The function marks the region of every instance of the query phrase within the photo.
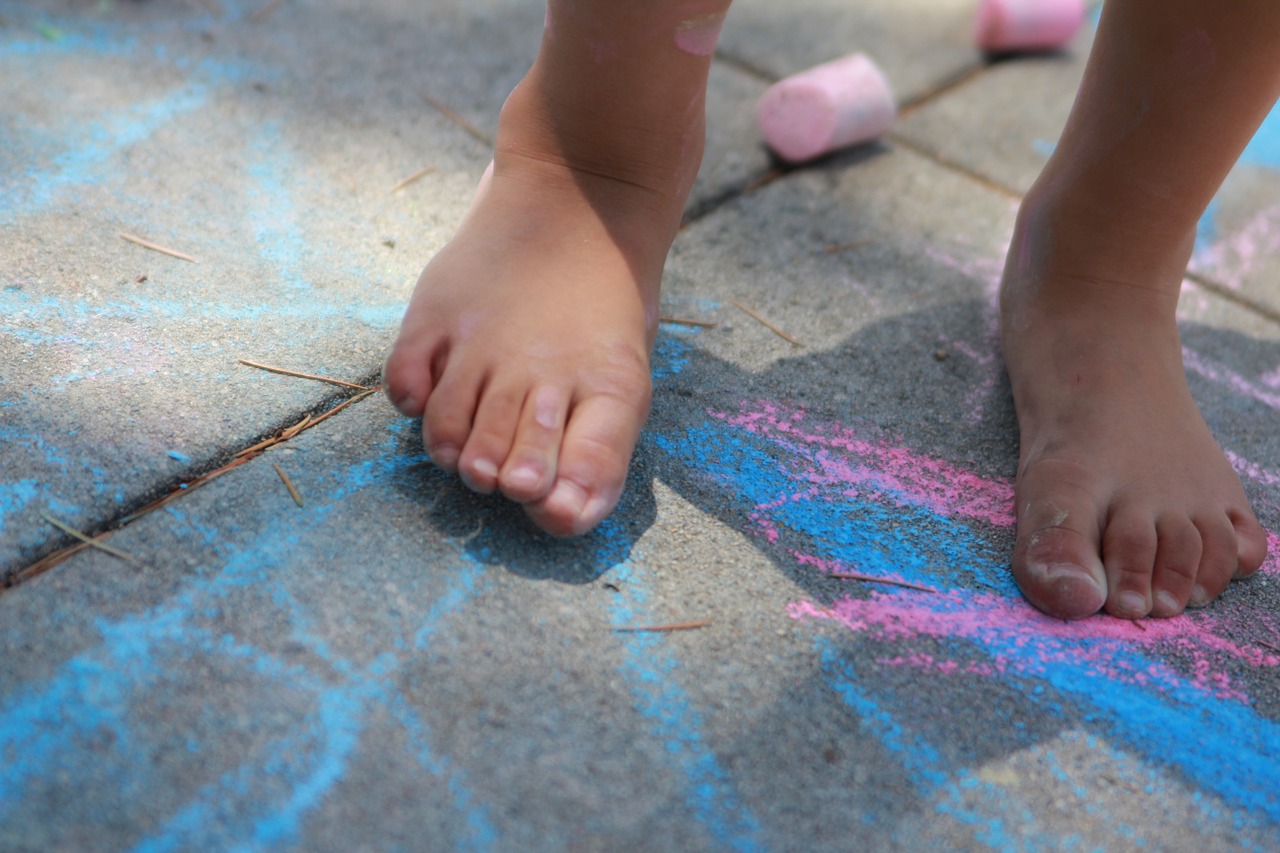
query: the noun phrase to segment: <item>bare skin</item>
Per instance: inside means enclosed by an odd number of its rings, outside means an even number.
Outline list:
[[[711,47],[729,0],[662,0],[637,4],[602,0],[551,0],[539,58],[503,108],[493,164],[458,232],[422,273],[385,370],[387,392],[402,413],[423,417],[423,442],[432,460],[480,493],[500,492],[523,506],[535,523],[554,535],[579,535],[594,527],[613,510],[622,492],[631,455],[650,408],[649,355],[656,332],[659,280],[703,151],[705,90]]]
[[[1021,443],[1017,490],[1018,539],[1013,560],[1014,575],[1028,600],[1049,614],[1073,620],[1102,610],[1122,618],[1173,616],[1217,597],[1232,579],[1256,571],[1266,555],[1266,536],[1249,507],[1237,477],[1201,418],[1186,384],[1174,311],[1198,218],[1280,92],[1280,4],[1259,0],[1233,4],[1229,15],[1208,0],[1130,0],[1107,4],[1081,91],[1055,154],[1022,206],[1001,292],[1002,341],[1019,419]]]

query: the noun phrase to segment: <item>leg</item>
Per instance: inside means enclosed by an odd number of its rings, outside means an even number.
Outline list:
[[[502,110],[493,164],[457,234],[423,271],[384,372],[388,393],[403,414],[423,417],[424,444],[436,465],[458,473],[469,487],[484,494],[497,490],[523,505],[535,522],[555,535],[579,535],[599,523],[616,505],[650,400],[649,353],[655,335],[662,268],[700,162],[704,135],[704,97],[712,50],[730,0],[550,0],[539,57]]]
[[[1079,619],[1102,608],[1119,617],[1170,616],[1218,596],[1232,577],[1256,571],[1265,555],[1265,537],[1231,468],[1194,405],[1185,382],[1174,312],[1198,217],[1280,93],[1280,5],[1270,0],[1241,0],[1226,7],[1207,0],[1126,0],[1107,4],[1080,91],[1058,147],[1021,209],[1001,293],[1002,339],[1020,424],[1021,444],[1017,491],[1018,538],[1012,567],[1022,590],[1035,605],[1053,615]]]

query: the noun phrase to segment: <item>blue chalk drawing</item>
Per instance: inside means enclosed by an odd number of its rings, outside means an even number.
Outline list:
[[[32,501],[38,493],[38,481],[32,478],[26,478],[6,483],[0,483],[0,532],[3,532],[7,518]]]
[[[637,708],[650,724],[652,735],[667,746],[668,758],[688,779],[687,801],[695,817],[708,828],[716,842],[743,853],[764,850],[759,821],[738,795],[731,777],[704,742],[702,716],[679,683],[679,659],[671,652],[668,642],[658,634],[626,633],[619,635],[626,654],[621,670],[636,701]],[[608,571],[621,588],[612,598],[608,615],[616,628],[654,623],[649,582],[642,557],[615,565]],[[619,535],[610,529],[617,522],[606,520],[600,535],[607,539]]]
[[[223,566],[208,578],[191,578],[182,591],[149,612],[97,624],[102,641],[73,657],[48,679],[0,696],[0,754],[16,757],[0,766],[0,821],[13,820],[28,780],[69,765],[91,778],[97,765],[116,769],[129,784],[146,786],[147,780],[130,777],[152,746],[136,733],[129,705],[146,698],[172,667],[183,668],[193,655],[243,668],[247,677],[277,683],[279,692],[309,695],[312,709],[290,734],[204,786],[162,826],[135,845],[137,851],[160,851],[191,847],[262,850],[298,840],[305,817],[343,777],[371,708],[391,706],[422,769],[447,781],[465,831],[451,843],[459,849],[489,850],[498,838],[488,814],[467,787],[465,771],[432,751],[430,729],[397,691],[396,677],[403,663],[429,646],[441,621],[471,601],[482,583],[482,567],[460,555],[463,564],[446,575],[446,589],[418,625],[411,640],[360,665],[332,653],[311,627],[312,617],[276,576],[323,527],[327,518],[362,489],[381,487],[423,459],[420,455],[394,455],[387,446],[385,456],[337,472],[324,483],[324,501],[311,501],[308,514],[279,515],[251,548],[225,555]],[[244,588],[259,589],[285,608],[291,638],[322,659],[329,674],[292,663],[199,624],[204,614]],[[216,543],[217,530],[191,521],[176,509],[169,516],[192,526],[206,543]],[[112,734],[112,748],[105,758],[84,747],[107,730]],[[282,779],[288,784],[284,799],[273,798],[274,782]]]
[[[68,127],[61,131],[70,142],[60,154],[54,156],[48,169],[31,168],[8,175],[0,172],[0,191],[5,195],[6,203],[0,210],[1,221],[13,222],[18,215],[31,215],[56,204],[75,204],[77,200],[67,195],[70,189],[103,182],[108,179],[105,167],[123,150],[148,138],[158,129],[184,114],[199,109],[209,100],[209,89],[201,84],[189,84],[152,103],[132,106],[114,115],[107,116],[83,129]]]
[[[653,442],[689,470],[703,471],[742,507],[770,506],[770,519],[802,540],[817,556],[854,565],[871,574],[895,575],[942,590],[968,594],[995,594],[1014,601],[1021,600],[1007,567],[1007,554],[996,550],[978,530],[917,503],[912,497],[889,488],[822,494],[810,500],[779,500],[810,484],[795,475],[797,461],[778,454],[779,443],[768,444],[746,431],[731,429],[714,419],[681,435],[654,436]],[[1235,819],[1244,826],[1280,826],[1280,767],[1273,758],[1280,753],[1280,724],[1237,701],[1216,697],[1172,676],[1152,677],[1155,690],[1115,681],[1099,674],[1091,663],[1070,654],[1077,641],[1083,649],[1092,641],[1044,637],[1029,643],[1026,637],[994,631],[981,634],[979,646],[994,657],[1024,662],[1023,675],[1008,673],[1000,677],[1050,718],[1072,719],[1065,709],[1036,702],[1037,688],[1047,684],[1077,704],[1087,727],[1158,766],[1173,766],[1197,787],[1212,792],[1236,809]],[[1114,651],[1115,666],[1129,672],[1153,672],[1160,661],[1135,648]],[[942,783],[941,771],[921,743],[921,751],[903,759],[921,763],[913,773],[932,788]],[[948,595],[935,606],[939,613],[962,606]]]

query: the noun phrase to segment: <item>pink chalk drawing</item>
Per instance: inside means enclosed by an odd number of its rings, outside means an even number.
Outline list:
[[[1247,694],[1220,663],[1224,658],[1256,668],[1280,668],[1280,654],[1227,638],[1222,621],[1207,613],[1144,621],[1141,626],[1104,616],[1068,623],[1043,615],[1023,602],[995,595],[953,591],[927,597],[903,593],[872,592],[868,598],[847,597],[825,607],[808,602],[793,603],[788,610],[794,618],[831,619],[858,633],[885,640],[926,638],[974,641],[987,649],[988,662],[976,665],[990,673],[1013,673],[1024,676],[1043,676],[1053,665],[1084,667],[1087,673],[1119,682],[1173,692],[1187,683],[1216,698],[1247,702]],[[977,671],[971,661],[907,656],[893,662],[950,674]],[[1127,654],[1134,651],[1168,653],[1174,663]]]
[[[964,404],[968,422],[972,424],[978,423],[984,415],[987,403],[994,395],[1004,374],[1004,365],[999,353],[999,317],[997,301],[1004,263],[1002,259],[986,256],[969,259],[961,258],[933,246],[925,251],[929,257],[949,269],[966,277],[983,283],[988,309],[981,342],[976,346],[969,342],[951,338],[944,339],[942,343],[954,352],[975,362],[979,369],[981,378],[967,394]]]
[[[1253,636],[1280,637],[1280,616],[1240,599],[1231,607],[1192,611],[1173,619],[1149,619],[1137,624],[1104,616],[1068,623],[1048,617],[1031,607],[1011,589],[994,592],[951,585],[941,576],[936,592],[866,589],[863,595],[846,595],[827,605],[801,600],[788,606],[792,618],[830,620],[872,640],[928,640],[935,648],[897,652],[878,659],[882,665],[909,667],[945,675],[1042,677],[1056,666],[1173,697],[1191,690],[1207,698],[1250,704],[1246,672],[1280,668],[1280,650],[1242,638]],[[765,401],[745,402],[736,413],[711,413],[713,417],[767,442],[795,489],[754,507],[750,517],[757,535],[789,554],[797,563],[829,573],[857,571],[857,567],[786,543],[785,511],[795,504],[843,499],[916,507],[949,519],[1008,529],[1014,525],[1012,480],[985,477],[955,465],[882,440],[868,441],[844,425],[822,421],[803,410]],[[1242,473],[1268,486],[1280,485],[1280,474],[1231,455],[1231,460]],[[1269,534],[1270,554],[1262,573],[1280,577],[1280,537]],[[876,572],[887,581],[913,580],[888,572]]]
[[[812,423],[804,411],[766,402],[743,407],[738,415],[714,414],[713,416],[788,449],[807,464],[805,473],[795,478],[816,486],[838,486],[853,494],[862,486],[895,493],[936,512],[1006,526],[1014,524],[1012,482],[986,479],[942,461],[882,442],[869,442],[858,438],[853,430],[837,425]],[[787,499],[803,500],[804,490]],[[766,505],[756,511],[768,511]]]
[[[1183,346],[1183,357],[1185,368],[1190,372],[1210,381],[1222,384],[1239,394],[1249,397],[1271,408],[1280,410],[1280,392],[1273,391],[1261,384],[1250,380],[1227,367],[1189,348]]]

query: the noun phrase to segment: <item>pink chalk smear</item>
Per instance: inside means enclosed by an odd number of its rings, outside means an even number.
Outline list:
[[[974,40],[979,48],[990,51],[1046,50],[1060,47],[1071,40],[1084,22],[1086,13],[1084,0],[981,0],[974,30]]]
[[[1015,522],[1013,510],[1014,489],[1010,480],[985,478],[942,461],[882,442],[869,442],[858,437],[855,431],[838,424],[814,424],[805,411],[765,401],[751,404],[744,403],[737,415],[712,414],[728,423],[788,448],[809,462],[809,470],[800,474],[802,480],[816,486],[868,486],[897,494],[903,500],[944,515],[984,521],[997,526],[1012,526]]]
[[[677,27],[675,41],[678,47],[687,53],[699,56],[709,56],[714,53],[725,18],[724,14],[718,13],[685,21]]]
[[[791,162],[802,162],[845,147],[874,139],[889,130],[896,115],[896,104],[884,75],[865,54],[855,54],[791,76],[771,86],[762,97],[757,109],[757,123],[763,139],[780,158]]]
[[[1219,619],[1207,613],[1144,621],[1142,629],[1128,621],[1102,616],[1070,623],[1048,617],[1019,600],[995,595],[954,591],[936,594],[872,592],[868,599],[846,598],[824,607],[798,601],[788,608],[793,618],[833,619],[854,631],[887,641],[920,637],[969,640],[988,645],[990,670],[1038,677],[1059,664],[1086,668],[1091,674],[1141,686],[1172,690],[1187,684],[1216,697],[1246,702],[1248,697],[1221,663],[1224,657],[1255,668],[1280,668],[1280,656],[1263,648],[1236,642],[1218,631]],[[892,661],[896,664],[922,666],[944,673],[976,672],[975,665],[906,654]],[[1167,662],[1134,659],[1116,653],[1135,648],[1141,651],[1162,649],[1175,652],[1187,672],[1180,672]]]

